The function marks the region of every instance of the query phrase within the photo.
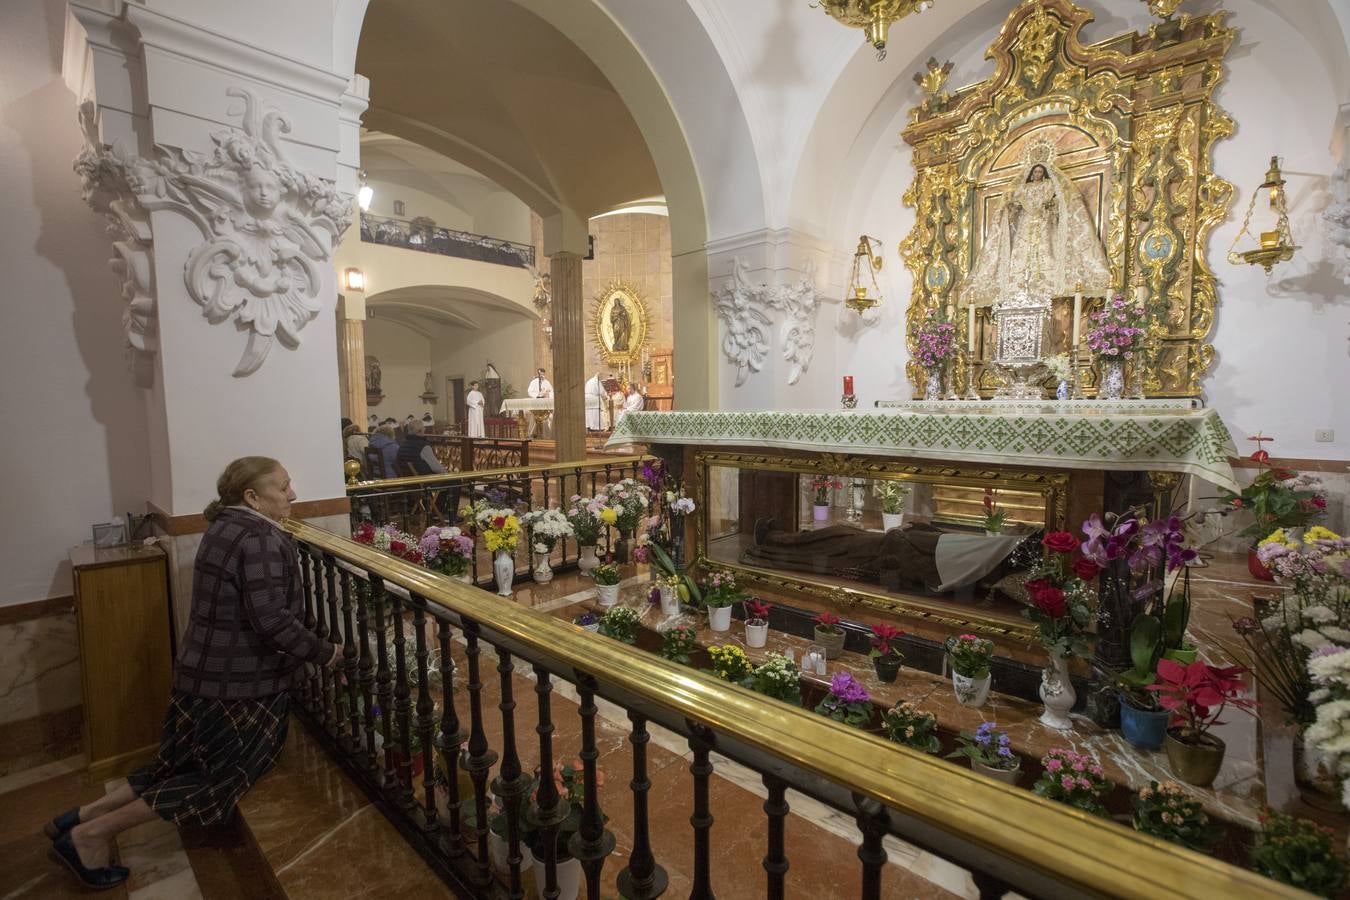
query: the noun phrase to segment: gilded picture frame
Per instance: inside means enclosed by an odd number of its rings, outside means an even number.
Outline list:
[[[591,335],[603,362],[610,366],[639,363],[642,349],[650,335],[650,318],[647,303],[641,293],[631,284],[621,281],[612,281],[595,296],[591,319]]]

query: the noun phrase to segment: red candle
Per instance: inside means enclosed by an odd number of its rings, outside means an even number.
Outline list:
[[[843,378],[843,395],[850,396],[854,394],[854,378],[850,375],[845,375]]]

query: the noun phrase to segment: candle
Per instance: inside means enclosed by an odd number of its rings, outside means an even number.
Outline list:
[[[1082,309],[1082,296],[1081,291],[1074,293],[1072,317],[1072,333],[1071,348],[1075,347],[1079,344],[1080,338],[1081,317]]]
[[[1142,306],[1145,304],[1148,296],[1148,288],[1141,282],[1135,287],[1135,300],[1137,305]]]
[[[852,396],[854,393],[854,378],[850,375],[845,375],[843,378],[843,393],[847,396]]]
[[[817,675],[825,675],[827,671],[826,666],[826,658],[825,654],[817,654],[815,664]]]
[[[976,316],[975,307],[973,304],[968,307],[968,349],[972,354],[976,348]]]

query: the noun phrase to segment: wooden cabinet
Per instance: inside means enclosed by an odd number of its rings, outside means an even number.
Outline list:
[[[172,679],[173,653],[166,555],[156,545],[98,549],[86,544],[69,551],[74,575],[76,621],[79,635],[83,694],[83,734],[91,779],[96,781],[122,776],[151,759],[158,747]]]

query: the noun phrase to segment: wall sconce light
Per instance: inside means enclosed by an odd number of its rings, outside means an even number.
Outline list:
[[[885,59],[888,33],[893,23],[908,15],[925,11],[933,5],[933,0],[820,0],[810,5],[820,7],[830,16],[844,25],[863,29],[866,41],[874,47],[879,61]]]
[[[349,267],[344,270],[343,275],[343,286],[347,291],[361,292],[365,292],[365,284],[364,273],[359,268],[353,267]]]
[[[881,246],[880,240],[862,234],[854,255],[851,273],[847,291],[844,300],[845,305],[861,314],[879,305],[882,299],[874,272],[881,271],[883,259],[872,252],[872,245]],[[875,296],[870,296],[867,285],[862,282],[864,270],[869,277]]]
[[[1228,253],[1228,261],[1233,264],[1261,265],[1269,276],[1275,263],[1290,260],[1298,247],[1293,242],[1287,210],[1284,187],[1285,183],[1280,170],[1278,157],[1273,156],[1263,184],[1253,193],[1241,228]],[[1252,237],[1249,228],[1258,197],[1263,192],[1267,192],[1269,208],[1276,221],[1274,230],[1260,232],[1259,247],[1237,253],[1237,246],[1244,236]]]
[[[372,187],[366,181],[367,176],[364,169],[360,171],[360,185],[357,196],[359,208],[363,212],[368,211],[372,201],[374,192]]]

